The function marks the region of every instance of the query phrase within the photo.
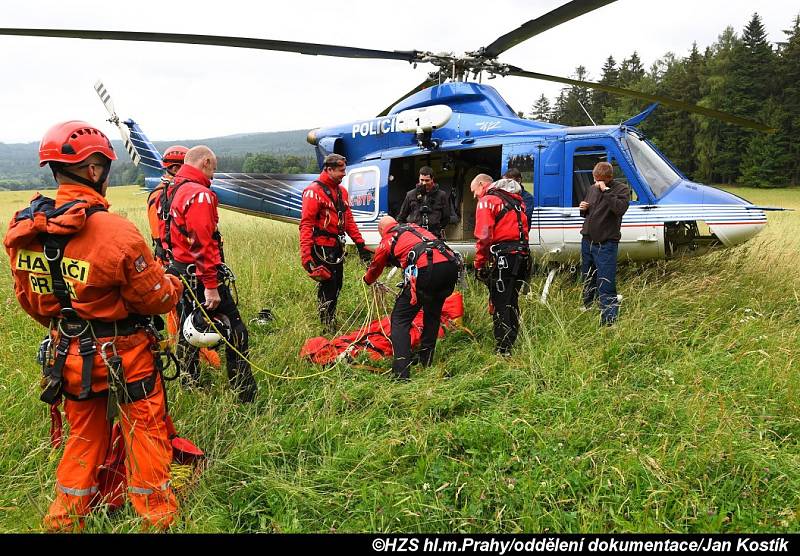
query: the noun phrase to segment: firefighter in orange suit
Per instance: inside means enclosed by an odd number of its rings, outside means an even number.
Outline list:
[[[188,148],[181,145],[174,145],[167,148],[162,157],[162,165],[164,169],[164,173],[159,184],[149,193],[147,201],[147,212],[151,238],[155,255],[163,264],[166,260],[164,256],[163,247],[160,241],[159,229],[158,200],[160,198],[162,191],[172,183],[176,174],[184,164],[185,156]]]
[[[43,523],[48,530],[75,530],[83,526],[83,518],[99,502],[98,469],[109,450],[111,423],[117,417],[123,430],[129,500],[148,526],[160,529],[171,525],[178,508],[170,483],[171,448],[167,433],[164,384],[156,365],[150,315],[166,313],[175,306],[183,289],[177,277],[166,275],[135,226],[125,218],[107,211],[109,205],[105,197],[112,160],[117,158],[106,135],[82,120],[57,124],[46,133],[39,147],[40,165],[49,164],[58,185],[55,201],[37,194],[28,208],[16,212],[3,241],[11,262],[16,296],[24,311],[51,331],[40,350],[44,375],[41,399],[56,406],[65,397],[64,410],[71,430],[56,475],[56,494]]]

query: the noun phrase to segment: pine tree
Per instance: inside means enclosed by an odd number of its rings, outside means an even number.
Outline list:
[[[693,144],[697,129],[697,123],[688,112],[661,106],[646,122],[652,131],[653,140],[657,145],[683,173],[691,178],[695,177],[697,166]],[[657,81],[657,93],[669,97],[695,104],[700,100],[700,76],[702,69],[702,58],[695,43],[688,57],[683,59],[677,59],[671,52],[658,61],[652,75]]]
[[[599,90],[593,90],[591,96],[591,113],[594,119],[599,123],[605,122],[604,116],[607,108],[611,110],[615,109],[619,103],[619,98],[615,95]],[[606,85],[617,86],[619,79],[619,72],[614,57],[609,55],[602,69],[602,76],[599,83]]]
[[[767,101],[777,92],[776,57],[768,41],[760,16],[756,12],[744,30],[741,43],[734,53],[735,63],[733,69],[732,91],[738,102],[734,113],[745,117],[756,118],[766,106]],[[730,150],[742,153],[749,152],[751,142],[757,143],[752,150],[763,152],[764,145],[771,141],[761,136],[761,132],[737,128],[736,143],[726,147]],[[771,180],[772,172],[768,172],[765,165],[748,166],[753,161],[742,161],[739,166],[739,173],[746,173],[755,182],[763,184]],[[761,179],[753,179],[760,167],[765,173]],[[773,105],[769,113],[763,112],[764,116],[771,117],[776,110]]]
[[[738,165],[740,154],[736,149],[738,134],[734,126],[712,118],[697,116],[698,132],[695,138],[695,144],[698,166],[697,174],[699,179],[708,183],[730,183],[738,173]],[[733,94],[731,82],[734,59],[734,52],[739,46],[741,41],[730,25],[722,33],[715,44],[705,50],[705,66],[707,70],[701,81],[702,98],[699,105],[727,112],[735,113],[737,101]]]
[[[784,124],[779,133],[785,133],[787,160],[784,172],[786,181],[794,186],[800,184],[800,14],[794,19],[792,29],[783,31],[787,38],[786,42],[779,44],[778,74],[780,81],[780,104],[785,115]]]
[[[654,82],[647,75],[636,51],[630,57],[623,60],[619,70],[617,85],[622,88],[651,93],[655,92]],[[616,98],[616,100],[606,105],[603,112],[603,121],[612,124],[617,124],[641,112],[648,103],[641,100],[626,96]]]
[[[624,59],[619,70],[618,80],[621,87],[627,88],[636,83],[645,75],[645,70],[637,53],[635,50],[630,58]]]
[[[591,125],[591,122],[584,111],[589,109],[591,98],[591,94],[588,88],[577,86],[571,86],[568,90],[565,101],[563,118],[565,125]],[[573,78],[577,80],[584,81],[588,80],[588,74],[584,66],[578,66]]]
[[[741,162],[742,175],[740,180],[743,185],[762,187],[780,187],[788,184],[785,171],[789,162],[788,135],[786,131],[787,115],[776,99],[770,97],[759,114],[760,120],[775,128],[775,133],[755,133],[749,143]]]
[[[558,97],[557,97],[552,111],[551,122],[563,125],[572,125],[566,122],[566,111],[567,89],[561,89]]]
[[[544,122],[550,122],[552,115],[551,113],[552,109],[548,98],[543,93],[532,107],[528,118]]]

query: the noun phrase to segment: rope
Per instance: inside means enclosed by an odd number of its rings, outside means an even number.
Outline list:
[[[229,342],[225,336],[216,326],[213,320],[206,311],[204,306],[200,302],[193,290],[189,285],[184,276],[179,276],[184,284],[185,289],[189,291],[195,303],[216,333],[218,333],[228,349],[232,349],[240,358],[248,363],[257,370],[264,373],[269,376],[280,379],[289,380],[300,380],[322,375],[331,371],[335,365],[316,373],[307,375],[297,376],[278,375],[270,372],[257,365],[248,358],[243,355],[236,347]]]

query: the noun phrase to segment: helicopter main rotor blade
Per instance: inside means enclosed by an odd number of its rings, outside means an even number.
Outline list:
[[[101,40],[111,40],[195,44],[291,52],[303,54],[353,58],[366,58],[399,60],[412,62],[417,59],[418,51],[388,51],[312,43],[290,41],[209,35],[97,30],[0,28],[0,35],[31,36]]]
[[[505,51],[534,36],[577,17],[611,3],[617,0],[573,0],[535,19],[529,21],[518,28],[500,37],[482,50],[482,54],[490,58],[494,58]]]
[[[392,108],[394,106],[403,100],[416,93],[424,89],[437,84],[439,80],[428,78],[413,89],[408,92],[404,95],[396,100],[390,105],[378,114],[377,117],[382,117],[387,115]]]
[[[577,80],[533,72],[522,70],[518,68],[512,68],[507,75],[543,80],[604,91],[612,94],[636,98],[652,102],[656,102],[672,108],[706,116],[730,123],[738,126],[762,131],[771,132],[776,130],[759,122],[737,116],[724,112],[704,107],[665,96],[646,93],[593,82]]]

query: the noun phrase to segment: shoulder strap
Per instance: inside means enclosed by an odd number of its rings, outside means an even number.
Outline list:
[[[398,242],[401,235],[406,232],[410,232],[421,240],[425,242],[425,239],[420,232],[416,230],[409,224],[401,224],[395,227],[396,232],[389,249],[389,255],[397,260],[395,253],[395,248]]]
[[[399,238],[403,233],[408,232],[417,237],[420,241],[411,252],[415,252],[414,260],[419,260],[422,252],[426,252],[429,258],[429,264],[432,263],[432,249],[436,249],[448,260],[452,262],[456,262],[457,258],[455,254],[443,240],[437,238],[433,239],[425,238],[419,231],[409,224],[404,224],[396,226],[396,234],[391,243],[389,253],[390,257],[399,262],[395,252],[395,248],[398,242]]]
[[[164,187],[159,198],[159,208],[158,212],[159,216],[165,223],[165,241],[167,245],[167,250],[171,250],[173,246],[171,238],[171,227],[173,222],[173,218],[171,212],[171,208],[178,191],[189,180],[182,181],[175,185],[170,196],[168,185]],[[188,238],[188,230],[179,226],[176,224],[177,230]]]
[[[61,307],[62,314],[66,317],[68,312],[74,313],[68,287],[63,275],[61,265],[67,245],[75,234],[62,235],[45,233],[40,235],[43,245],[43,254],[48,263],[53,286],[53,292]],[[94,214],[100,212],[107,212],[106,208],[100,204],[86,209],[86,219],[90,218]],[[73,206],[76,202],[71,202],[52,212],[47,214],[48,219],[64,212],[63,208],[67,205]]]
[[[503,207],[495,218],[495,225],[497,225],[508,212],[512,210],[515,212],[518,226],[519,238],[520,243],[525,241],[524,232],[524,227],[522,221],[522,205],[521,201],[514,198],[508,193],[502,190],[492,188],[485,195],[492,195],[497,197],[503,201]]]

